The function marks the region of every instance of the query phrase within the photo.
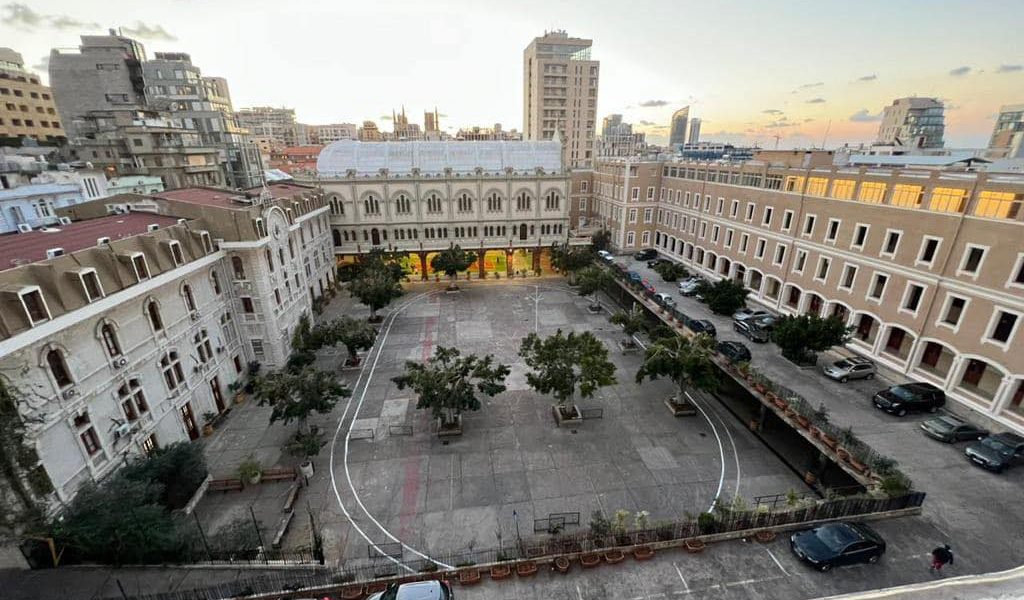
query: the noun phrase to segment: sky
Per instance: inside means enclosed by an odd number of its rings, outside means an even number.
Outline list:
[[[150,57],[156,51],[187,51],[204,74],[227,77],[235,107],[259,105],[293,107],[301,123],[374,122],[388,131],[391,111],[405,106],[411,121],[422,123],[422,111],[438,108],[443,129],[500,123],[508,130],[522,126],[522,52],[533,38],[556,28],[594,41],[592,57],[601,61],[598,119],[619,112],[654,143],[665,142],[671,112],[686,104],[703,121],[701,139],[786,148],[872,142],[882,108],[897,97],[938,96],[946,102],[946,147],[985,147],[999,105],[1024,102],[1024,47],[1020,35],[1024,4],[1022,0],[713,0],[520,0],[328,0],[102,0],[0,0],[0,43],[24,54],[26,65],[44,75],[49,49],[77,47],[79,35],[115,27],[143,42]]]

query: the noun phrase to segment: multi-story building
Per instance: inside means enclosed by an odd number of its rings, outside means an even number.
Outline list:
[[[752,158],[755,151],[761,150],[756,147],[735,146],[731,144],[716,142],[699,142],[695,144],[685,144],[678,149],[678,154],[683,157],[693,160],[715,160],[719,159],[740,160],[746,160]]]
[[[440,133],[440,119],[437,107],[432,111],[425,111],[424,116],[424,129],[426,133]]]
[[[537,142],[385,142],[373,144],[342,140],[326,147],[319,155],[317,184],[322,188],[330,208],[334,251],[344,261],[377,248],[408,254],[405,263],[409,270],[424,278],[430,273],[430,256],[454,244],[478,253],[479,259],[469,272],[480,275],[549,270],[550,245],[565,242],[587,244],[590,238],[569,238],[568,176],[561,164],[561,150],[557,141]]]
[[[222,167],[220,149],[202,144],[198,132],[181,119],[170,118],[166,112],[134,109],[108,111],[92,111],[82,119],[78,126],[79,136],[75,141],[74,154],[80,159],[104,168],[112,175],[142,175],[161,177],[166,189],[199,186],[225,186],[225,173]]]
[[[288,147],[297,145],[295,113],[294,109],[269,107],[248,107],[238,110],[235,115],[238,126],[249,131],[254,137],[268,139],[275,145],[282,147]]]
[[[503,130],[501,123],[496,123],[493,127],[489,128],[476,126],[460,128],[455,135],[455,140],[460,141],[522,141],[522,134],[514,129],[510,130]]]
[[[362,125],[358,130],[358,141],[369,142],[383,141],[383,136],[374,121],[363,121]]]
[[[317,125],[313,126],[313,131],[310,142],[315,145],[325,145],[336,141],[345,140],[354,140],[359,139],[359,126],[349,123],[341,123],[335,124]]]
[[[944,106],[941,100],[934,98],[907,97],[894,100],[892,104],[884,108],[876,144],[926,149],[944,147]]]
[[[58,209],[110,195],[104,172],[88,169],[71,170],[68,165],[49,162],[41,155],[24,156],[14,152],[0,154],[0,234],[19,232],[25,233],[37,228],[60,224]]]
[[[690,120],[688,141],[686,142],[691,145],[695,145],[699,143],[700,138],[701,122],[700,118],[695,117]]]
[[[268,165],[270,168],[277,169],[291,174],[298,173],[315,174],[317,159],[323,147],[318,145],[312,146],[297,146],[289,148],[284,148],[274,152]]]
[[[229,404],[227,386],[245,376],[248,363],[256,361],[269,368],[282,366],[290,349],[290,339],[300,315],[311,313],[311,303],[333,283],[333,263],[326,205],[317,189],[277,184],[268,190],[181,189],[154,196],[127,195],[77,205],[61,212],[72,221],[59,226],[60,234],[39,231],[0,237],[0,369],[18,375],[10,382],[26,399],[17,405],[40,461],[38,467],[54,485],[56,500],[67,502],[84,482],[99,480],[122,465],[126,457],[199,436],[202,414],[223,412]]]
[[[1005,105],[1000,108],[988,147],[987,155],[993,158],[1024,158],[1024,104],[1017,104],[1013,105]]]
[[[82,127],[88,127],[83,120],[90,112],[145,108],[146,104],[146,93],[143,66],[146,56],[143,45],[133,39],[118,35],[112,29],[108,35],[81,36],[81,45],[76,49],[51,49],[48,71],[50,83],[59,113],[63,119],[68,139],[74,141],[82,132]]]
[[[109,195],[115,195],[129,193],[145,195],[158,193],[164,191],[164,186],[161,178],[152,176],[125,176],[110,178],[107,182],[107,190]]]
[[[197,132],[201,145],[218,148],[220,152],[220,160],[229,187],[245,189],[261,185],[262,162],[258,148],[247,131],[236,125],[226,79],[213,77],[203,77],[199,67],[193,65],[189,54],[177,52],[157,52],[153,60],[144,62],[144,72],[148,102],[154,106],[159,100],[173,102],[175,118],[180,119]]]
[[[50,88],[41,84],[38,76],[24,68],[22,55],[9,48],[0,48],[0,138],[31,138],[38,141],[51,142],[60,142],[67,139]]]
[[[944,168],[835,167],[832,152],[762,151],[746,162],[649,161],[612,160],[599,162],[595,170],[572,173],[573,220],[584,216],[608,227],[621,252],[648,245],[706,276],[739,280],[751,290],[750,299],[786,314],[837,315],[854,329],[848,347],[912,378],[942,387],[952,401],[1003,426],[1024,432],[1024,355],[1014,351],[1024,340],[1024,250],[1017,241],[1024,235],[1024,177]]]
[[[523,84],[524,110],[523,125],[525,140],[552,140],[557,132],[562,142],[562,163],[567,168],[587,167],[592,163],[595,140],[599,74],[599,61],[590,59],[592,40],[569,37],[565,31],[552,31],[534,39],[524,51]]]
[[[686,106],[673,113],[670,124],[669,146],[672,150],[686,143],[687,139],[687,131],[689,116],[689,106]]]
[[[597,157],[625,157],[634,156],[646,150],[645,134],[633,131],[632,125],[622,121],[622,116],[617,113],[603,119],[601,133],[595,144],[595,153]]]

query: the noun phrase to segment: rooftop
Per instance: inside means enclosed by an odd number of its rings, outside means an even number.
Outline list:
[[[317,161],[317,171],[321,177],[345,177],[350,170],[358,176],[377,176],[383,168],[391,175],[411,175],[414,169],[418,169],[421,175],[443,175],[448,168],[454,174],[473,174],[478,167],[489,173],[502,172],[508,168],[522,172],[541,168],[549,172],[561,171],[561,143],[557,141],[468,141],[452,142],[438,141],[372,142],[366,143],[350,140],[344,140],[330,143],[321,151]]]
[[[291,183],[275,182],[267,186],[272,198],[277,199],[281,199],[290,198],[297,195],[313,191],[312,187]],[[246,191],[250,194],[258,194],[262,191],[262,187],[255,187]]]
[[[209,187],[198,187],[196,188],[185,188],[159,192],[152,195],[156,197],[201,205],[229,208],[240,208],[250,205],[245,194],[226,189]]]
[[[150,224],[156,224],[162,227],[177,224],[176,218],[145,213],[128,213],[117,215],[112,215],[75,222],[69,225],[45,228],[26,233],[13,233],[0,236],[0,271],[11,269],[21,265],[47,260],[47,251],[54,248],[61,248],[67,254],[97,245],[97,240],[102,237],[108,237],[112,240],[120,239],[146,233]]]
[[[0,201],[12,200],[38,196],[49,195],[72,193],[79,193],[80,190],[77,184],[71,183],[46,183],[42,184],[29,184],[20,186],[15,188],[0,190]]]

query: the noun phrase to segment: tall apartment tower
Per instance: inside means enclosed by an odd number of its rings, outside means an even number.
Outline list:
[[[988,155],[993,158],[1024,158],[1024,104],[1017,104],[1013,105],[1005,105],[1000,108],[988,147]]]
[[[557,131],[562,142],[563,167],[568,168],[589,167],[592,163],[594,150],[599,73],[599,62],[590,58],[592,40],[569,37],[565,31],[552,31],[534,39],[524,51],[523,89],[524,103],[523,129],[526,140],[552,140]]]
[[[699,142],[701,125],[701,119],[694,116],[690,121],[688,143],[691,144],[696,144]]]
[[[424,132],[436,132],[440,131],[440,127],[439,114],[436,107],[432,113],[428,111],[424,113]]]
[[[37,75],[25,69],[21,54],[9,48],[0,47],[0,77],[3,81],[0,87],[0,95],[5,96],[4,102],[0,102],[0,137],[26,137],[41,141],[56,141],[65,139],[65,135],[50,88],[41,84]]]
[[[103,111],[144,108],[146,104],[146,94],[143,70],[143,64],[146,59],[144,47],[133,39],[118,35],[111,29],[109,35],[81,36],[81,45],[76,49],[52,49],[48,68],[51,88],[68,137],[72,140],[80,134],[83,127],[82,119],[91,111]]]
[[[941,100],[934,98],[907,97],[894,100],[892,104],[884,108],[881,125],[879,129],[877,143],[885,145],[895,145],[916,148],[942,148],[944,144],[944,106]]]
[[[676,148],[686,143],[687,129],[688,121],[689,105],[676,111],[672,116],[670,126],[669,144],[671,148]]]

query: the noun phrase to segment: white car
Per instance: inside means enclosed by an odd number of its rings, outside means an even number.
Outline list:
[[[655,301],[664,306],[670,307],[674,307],[676,305],[676,301],[673,297],[666,293],[658,293],[654,295]]]
[[[614,255],[607,251],[603,250],[598,250],[597,254],[600,259],[610,264],[614,259]]]

